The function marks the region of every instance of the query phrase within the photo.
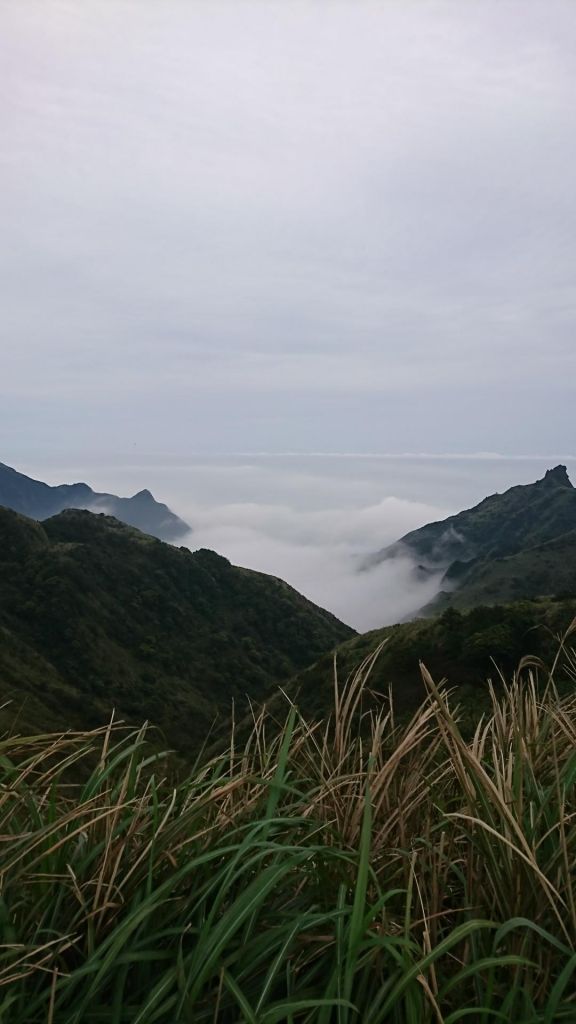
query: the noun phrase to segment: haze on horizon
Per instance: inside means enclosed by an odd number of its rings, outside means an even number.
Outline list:
[[[410,0],[343,2],[116,0],[112,3],[21,0],[0,5],[0,73],[2,89],[0,188],[3,240],[0,270],[3,334],[0,361],[1,459],[12,464],[109,459],[134,452],[146,459],[231,451],[506,452],[514,454],[572,451],[576,243],[573,169],[576,164],[576,7],[568,0],[486,0],[481,4]]]

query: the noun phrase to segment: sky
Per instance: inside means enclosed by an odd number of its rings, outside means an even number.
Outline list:
[[[84,479],[98,489],[126,495],[146,486],[192,524],[190,547],[211,546],[236,562],[279,575],[359,629],[411,615],[432,595],[415,589],[409,564],[358,575],[358,560],[425,522],[450,514],[512,484],[529,482],[560,461],[576,476],[574,414],[576,294],[576,4],[571,0],[162,0],[0,0],[0,460],[51,484]]]
[[[485,0],[474,4],[429,0],[228,0],[73,0],[0,2],[0,301],[1,315],[0,400],[1,460],[13,464],[128,457],[155,458],[236,452],[537,453],[574,450],[576,214],[576,5],[570,0]]]

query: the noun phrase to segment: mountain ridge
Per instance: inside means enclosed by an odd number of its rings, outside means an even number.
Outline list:
[[[439,596],[421,610],[421,614],[433,614],[452,604],[456,607],[471,607],[476,603],[490,603],[549,595],[567,590],[576,593],[576,575],[571,567],[576,565],[576,493],[565,466],[559,464],[534,483],[518,485],[485,498],[476,505],[438,522],[430,523],[407,534],[398,541],[369,557],[363,567],[366,572],[391,559],[408,558],[414,563],[416,574],[437,574],[441,590]]]
[[[94,512],[104,512],[159,539],[174,543],[191,532],[191,528],[165,505],[155,499],[149,490],[143,489],[130,497],[122,497],[104,492],[97,492],[84,482],[52,486],[28,476],[5,464],[0,462],[0,505],[39,521],[43,521],[69,508],[84,509]]]

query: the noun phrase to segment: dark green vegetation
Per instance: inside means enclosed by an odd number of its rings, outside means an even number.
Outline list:
[[[246,708],[246,695],[257,702],[276,689],[278,685],[354,632],[276,578],[232,566],[227,560],[206,549],[195,553],[172,547],[109,518],[82,511],[67,511],[41,524],[0,508],[0,699],[13,701],[0,712],[0,723],[22,731],[90,727],[106,723],[114,706],[119,717],[139,724],[146,718],[162,729],[167,743],[195,757],[217,716],[227,716],[235,699],[239,713]]]
[[[474,722],[488,705],[489,695],[485,680],[490,677],[498,688],[502,676],[510,677],[525,655],[549,665],[553,662],[561,635],[576,616],[576,598],[559,600],[523,601],[504,606],[481,606],[465,612],[450,608],[439,616],[374,630],[348,640],[336,650],[336,662],[339,675],[344,678],[352,672],[359,662],[381,649],[371,675],[370,690],[386,696],[393,687],[395,708],[402,713],[412,713],[426,696],[419,665],[423,660],[436,678],[446,679],[449,686],[456,687],[458,699]],[[288,691],[310,716],[325,716],[333,698],[334,654],[329,653],[292,680]]]
[[[441,593],[423,612],[433,614],[449,606],[464,609],[480,604],[501,604],[519,599],[564,594],[576,595],[576,493],[563,466],[548,471],[543,479],[531,485],[513,487],[504,493],[489,496],[477,506],[437,523],[430,524],[409,534],[371,559],[369,567],[391,558],[408,557],[415,561],[420,573],[441,573]]]
[[[95,512],[103,512],[162,540],[175,542],[190,532],[190,527],[178,517],[164,504],[157,502],[148,490],[143,490],[129,498],[121,498],[111,494],[94,492],[86,483],[80,483],[51,486],[26,476],[0,462],[0,505],[37,520],[44,520],[66,509],[88,509]]]
[[[464,739],[449,703],[425,672],[426,698],[412,720],[399,726],[387,707],[355,728],[365,669],[336,698],[328,724],[309,724],[293,707],[280,727],[261,715],[243,749],[232,737],[226,752],[173,785],[160,758],[148,758],[143,735],[91,734],[4,740],[0,745],[0,870],[0,1021],[4,1024],[464,1024],[572,1024],[576,1018],[576,700],[558,697],[551,678],[536,681],[527,670],[491,701],[490,713],[471,740]],[[94,762],[94,749],[101,751],[91,775],[74,787],[68,781],[70,763]],[[559,674],[573,671],[569,660]]]

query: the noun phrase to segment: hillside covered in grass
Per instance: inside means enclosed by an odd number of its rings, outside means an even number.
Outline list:
[[[100,725],[108,720],[112,707],[120,717],[140,723],[147,718],[163,730],[166,742],[185,752],[196,752],[207,737],[214,719],[229,714],[233,699],[240,711],[246,707],[247,695],[256,702],[336,644],[352,636],[354,631],[274,577],[235,567],[213,552],[174,548],[110,518],[85,511],[67,511],[41,524],[6,509],[0,509],[0,702],[12,701],[0,711],[0,725],[44,730]]]
[[[324,725],[285,705],[282,725],[261,714],[243,746],[231,735],[224,753],[174,784],[161,759],[151,757],[143,735],[113,732],[6,739],[0,743],[0,806],[2,891],[0,902],[0,1021],[15,1024],[386,1024],[489,1024],[571,1024],[576,1018],[576,787],[576,705],[574,697],[559,698],[551,678],[536,679],[527,671],[492,696],[488,716],[471,740],[464,739],[451,704],[425,671],[426,697],[413,718],[399,726],[389,705],[357,727],[356,714],[367,678],[363,668],[336,698]],[[98,765],[78,784],[70,785],[70,769],[95,760]]]

